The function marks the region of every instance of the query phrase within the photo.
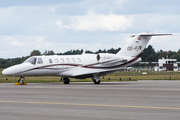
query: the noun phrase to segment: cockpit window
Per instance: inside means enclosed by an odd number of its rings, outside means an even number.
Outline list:
[[[38,63],[39,64],[43,64],[43,62],[42,58],[38,58],[37,64]]]
[[[33,57],[29,58],[29,59],[24,62],[26,63],[30,63],[35,65],[36,61],[36,57]]]

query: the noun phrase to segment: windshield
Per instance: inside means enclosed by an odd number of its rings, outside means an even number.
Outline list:
[[[30,63],[35,65],[36,61],[36,57],[32,57],[28,59],[24,62],[26,63]]]

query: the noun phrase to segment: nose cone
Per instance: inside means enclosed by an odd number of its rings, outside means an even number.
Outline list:
[[[7,68],[3,70],[2,73],[4,75],[8,75],[6,76],[10,75],[13,75],[10,69],[8,68]]]
[[[2,73],[4,75],[9,76],[13,76],[17,73],[18,69],[18,65],[14,65],[16,66],[12,66],[3,70]]]
[[[4,69],[2,72],[3,76],[4,75],[6,74],[6,70]]]

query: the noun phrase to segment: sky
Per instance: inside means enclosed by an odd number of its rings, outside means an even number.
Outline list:
[[[27,1],[23,0],[0,0],[0,41],[1,45],[0,48],[0,58],[15,58],[29,55],[34,50],[38,50],[42,53],[46,50],[52,50],[56,53],[62,53],[71,50],[78,49],[89,50],[94,52],[100,49],[122,48],[130,39],[130,34],[146,33],[147,31],[151,33],[173,33],[173,36],[161,37],[153,37],[148,45],[152,45],[155,51],[164,50],[178,51],[180,48],[180,0],[165,0],[161,1],[153,0],[31,0]]]

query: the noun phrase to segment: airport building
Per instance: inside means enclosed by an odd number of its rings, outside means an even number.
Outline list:
[[[158,66],[155,66],[154,69],[156,71],[178,71],[178,66],[177,59],[167,59],[161,58],[163,59],[158,59]]]
[[[178,68],[178,64],[180,64],[180,62],[177,62],[177,59],[169,59],[161,58],[163,59],[158,59],[158,62],[151,62],[152,65],[153,64],[157,65],[155,66],[154,67],[154,71],[178,71],[179,69]],[[150,64],[149,62],[140,62],[140,64],[142,64],[146,65],[146,69],[147,67],[147,65]]]

